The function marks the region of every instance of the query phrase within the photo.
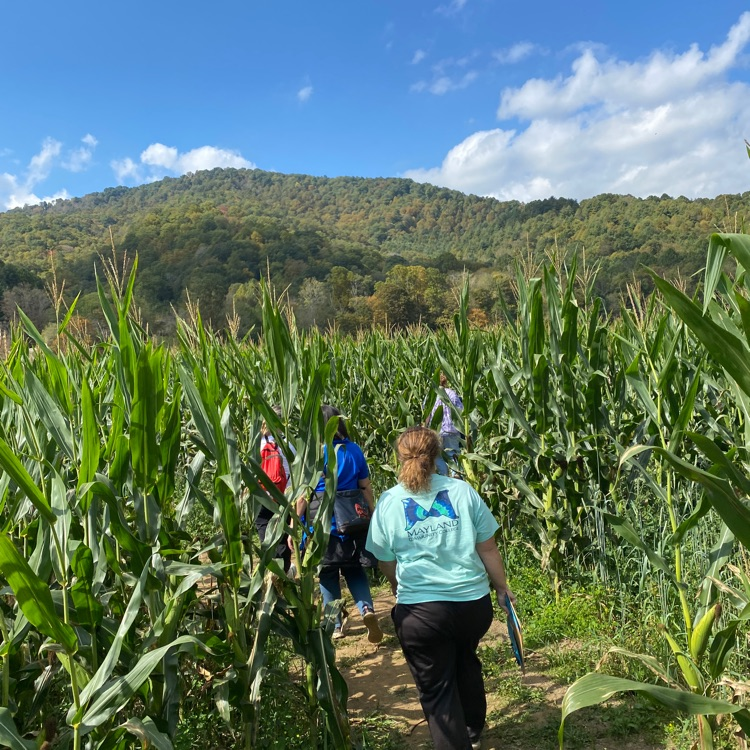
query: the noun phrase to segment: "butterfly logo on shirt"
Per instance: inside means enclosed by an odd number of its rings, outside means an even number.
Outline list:
[[[412,529],[416,523],[431,518],[437,518],[458,519],[458,516],[452,504],[447,490],[442,490],[438,492],[429,509],[425,509],[411,498],[402,501],[404,508],[406,523],[406,531]]]

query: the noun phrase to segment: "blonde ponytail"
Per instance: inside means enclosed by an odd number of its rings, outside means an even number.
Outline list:
[[[413,426],[404,431],[398,439],[396,447],[401,467],[398,478],[400,483],[409,490],[413,492],[420,492],[429,490],[433,473],[435,472],[435,462],[441,451],[441,442],[439,437],[434,431],[422,426]]]

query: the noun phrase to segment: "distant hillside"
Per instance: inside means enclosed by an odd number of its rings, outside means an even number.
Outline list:
[[[403,179],[323,178],[249,170],[217,169],[132,188],[114,188],[80,198],[0,213],[0,259],[13,269],[43,276],[49,271],[51,250],[68,289],[92,294],[94,259],[110,252],[110,229],[117,249],[140,257],[139,297],[148,317],[168,316],[171,306],[181,307],[186,287],[214,320],[222,319],[239,285],[246,285],[269,271],[277,286],[299,298],[306,280],[306,297],[328,293],[332,309],[340,304],[331,287],[332,268],[352,274],[347,282],[354,297],[369,297],[397,264],[444,271],[465,267],[507,273],[515,257],[541,257],[554,249],[570,254],[585,250],[587,262],[600,261],[599,293],[611,297],[646,265],[668,275],[690,276],[703,265],[708,233],[720,229],[733,231],[750,213],[750,193],[689,201],[684,198],[602,195],[582,202],[556,197],[522,204],[472,196]],[[0,317],[13,308],[11,304],[0,304]]]

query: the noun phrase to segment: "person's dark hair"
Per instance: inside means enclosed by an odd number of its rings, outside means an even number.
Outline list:
[[[341,415],[340,411],[331,405],[326,404],[322,406],[322,411],[324,423],[327,424],[330,419],[337,416],[339,417],[337,431],[334,437],[340,440],[350,439],[348,433],[345,422]]]
[[[401,467],[398,477],[400,483],[409,490],[413,492],[418,492],[429,490],[431,483],[432,476],[435,470],[435,462],[442,448],[440,438],[434,431],[420,425],[407,428],[398,438],[396,448]]]

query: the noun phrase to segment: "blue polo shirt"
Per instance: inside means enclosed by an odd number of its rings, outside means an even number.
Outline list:
[[[434,474],[429,492],[413,493],[400,484],[383,493],[379,499],[369,528],[366,548],[380,561],[397,561],[397,598],[399,603],[410,604],[434,601],[472,601],[487,595],[490,590],[488,577],[475,545],[491,538],[499,526],[489,509],[475,490],[464,481]]]
[[[337,469],[337,491],[358,489],[360,479],[368,479],[370,475],[369,468],[361,448],[355,443],[348,439],[334,441],[334,447],[336,451]],[[324,473],[315,489],[316,492],[323,492],[325,488],[325,473],[328,463],[328,456],[327,445],[324,445]],[[343,539],[348,538],[339,532],[334,514],[331,523],[331,533]]]
[[[342,491],[359,488],[359,480],[369,478],[370,474],[368,465],[361,449],[358,445],[350,440],[334,440],[334,449],[339,448],[336,452],[337,468],[337,489]],[[328,464],[328,456],[327,445],[324,445],[324,473],[314,491],[322,493],[325,489],[325,475]]]

